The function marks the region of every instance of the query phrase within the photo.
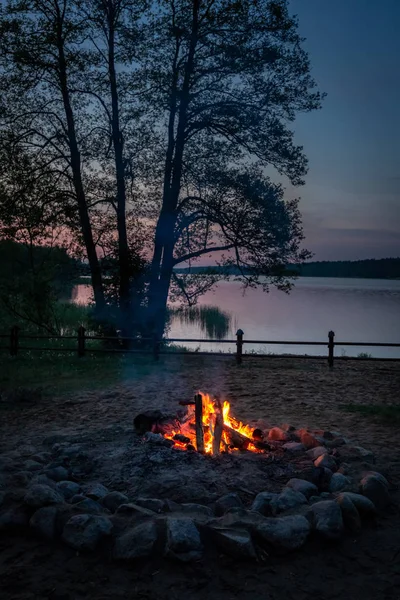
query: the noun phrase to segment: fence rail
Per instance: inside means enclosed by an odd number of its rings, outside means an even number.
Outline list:
[[[171,354],[170,350],[161,350],[161,340],[154,336],[142,338],[101,336],[97,335],[87,335],[84,327],[80,325],[75,336],[47,335],[21,335],[19,327],[14,325],[8,334],[1,334],[0,339],[9,339],[9,346],[0,346],[0,350],[8,350],[10,355],[15,357],[22,351],[40,351],[77,352],[79,357],[94,353],[152,355],[157,361],[160,355]],[[346,359],[350,357],[335,356],[335,346],[375,347],[400,347],[400,343],[362,342],[336,342],[334,331],[329,331],[327,340],[323,341],[277,340],[262,340],[244,339],[244,333],[240,328],[236,334],[236,338],[220,340],[216,339],[186,338],[168,338],[167,342],[200,343],[204,342],[234,344],[236,345],[235,357],[237,364],[241,364],[244,356],[243,347],[247,344],[278,345],[292,345],[323,346],[328,349],[327,355],[314,356],[310,355],[299,355],[295,358],[304,359],[327,360],[329,367],[333,367],[335,360]],[[32,339],[43,340],[73,340],[77,342],[76,348],[55,347],[20,346],[21,340],[34,340]],[[126,342],[148,342],[147,348],[118,347],[112,348],[88,348],[86,342],[91,340],[111,341],[120,344]],[[174,355],[184,354],[203,355],[212,355],[212,352],[198,351],[191,353],[179,351],[174,351]],[[384,358],[362,357],[363,360],[399,361],[400,358]],[[257,357],[270,357],[270,354],[256,354],[245,354],[246,358]],[[276,355],[285,358],[292,358],[294,355]]]

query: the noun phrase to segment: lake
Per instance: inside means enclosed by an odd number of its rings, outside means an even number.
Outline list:
[[[239,283],[232,281],[224,281],[212,292],[206,293],[199,301],[199,306],[215,306],[229,315],[229,332],[226,337],[231,340],[239,327],[244,331],[244,340],[326,341],[329,329],[335,331],[335,341],[400,343],[400,280],[343,279],[335,278],[303,278],[299,278],[289,295],[272,288],[268,294],[259,289],[247,290],[244,295]],[[207,351],[235,352],[235,344],[212,343],[207,341],[207,336],[200,323],[189,323],[174,316],[168,334],[169,338],[202,338],[202,343],[182,343],[182,345]],[[315,346],[296,346],[280,344],[249,344],[244,346],[245,352],[288,353],[318,355],[327,353],[326,348]],[[335,355],[355,356],[363,351],[375,357],[400,357],[400,348],[390,348],[342,347],[335,347]],[[72,300],[78,303],[87,303],[90,297],[90,285],[80,284],[74,288]]]

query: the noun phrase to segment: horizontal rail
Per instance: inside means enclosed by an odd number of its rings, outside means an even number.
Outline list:
[[[310,345],[327,346],[329,342],[325,341],[323,342],[315,341],[308,342],[302,341],[287,341],[271,340],[267,341],[259,340],[247,340],[243,339],[243,344],[250,344],[248,343],[254,344],[258,343],[259,344],[270,344],[293,345]]]

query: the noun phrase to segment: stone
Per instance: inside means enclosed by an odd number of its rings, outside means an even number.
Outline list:
[[[375,458],[373,452],[359,446],[345,445],[338,449],[339,454],[341,461],[350,463],[351,462],[364,461],[369,462],[373,464],[375,462]]]
[[[63,495],[66,500],[68,500],[79,493],[80,489],[80,487],[77,483],[69,481],[61,481],[56,484],[57,488]]]
[[[166,508],[166,502],[160,499],[150,498],[138,498],[135,502],[137,505],[150,510],[156,513],[162,513]],[[175,503],[172,503],[177,505],[178,507],[179,505]]]
[[[41,485],[45,485],[57,491],[58,491],[58,488],[56,482],[50,479],[45,475],[43,474],[39,474],[41,475],[35,475],[31,481],[31,485],[37,484]]]
[[[18,449],[19,454],[24,457],[27,456],[31,456],[36,453],[36,449],[33,445],[29,444],[24,444],[26,445],[19,446]]]
[[[29,515],[26,507],[22,506],[14,506],[0,513],[0,532],[8,532],[17,531],[24,528],[28,525],[29,521]]]
[[[376,515],[376,508],[373,502],[365,496],[358,494],[350,492],[342,492],[336,496],[336,500],[340,505],[343,498],[347,498],[351,500],[358,511],[361,517],[372,517]]]
[[[365,471],[367,472],[363,472],[363,477],[369,476],[373,476],[372,475],[383,483],[387,488],[389,491],[390,486],[388,481],[381,473],[374,471]]]
[[[290,488],[285,488],[278,496],[278,497],[272,500],[271,503],[272,514],[276,515],[277,514],[285,511],[302,505],[307,503],[307,498],[301,493]]]
[[[328,453],[328,451],[326,447],[322,446],[317,446],[307,451],[307,456],[309,456],[313,461],[322,456]]]
[[[68,545],[77,550],[94,550],[103,537],[111,535],[113,526],[111,522],[107,517],[95,515],[83,514],[77,515],[70,518],[65,525],[62,535],[63,541]]]
[[[70,497],[70,503],[72,504],[76,504],[87,499],[88,498],[84,495],[80,493],[79,494],[75,494],[71,499]]]
[[[287,423],[286,423],[282,425],[281,428],[284,431],[290,433],[294,432],[297,429],[294,426]]]
[[[331,456],[327,454],[326,454],[319,456],[314,462],[315,467],[327,468],[331,471],[336,471],[337,467],[335,459]]]
[[[280,428],[278,427],[274,427],[269,431],[268,436],[268,440],[273,441],[281,441],[286,442],[290,441],[290,436],[284,431]]]
[[[228,493],[217,500],[215,504],[215,512],[217,516],[223,515],[228,509],[236,507],[239,508],[243,507],[242,501],[239,496],[235,493]]]
[[[260,492],[255,498],[251,507],[251,510],[259,513],[265,516],[271,515],[272,513],[271,502],[276,500],[279,494],[270,492]]]
[[[298,442],[286,442],[282,447],[285,451],[294,455],[301,454],[305,452],[305,447],[302,443]]]
[[[321,446],[320,445],[320,444],[316,438],[313,435],[306,431],[302,431],[300,435],[300,440],[307,450]]]
[[[212,518],[214,515],[212,510],[208,507],[200,504],[192,503],[182,503],[179,507],[180,512],[191,515],[194,520],[198,519],[203,520],[208,518]]]
[[[333,440],[335,438],[335,434],[330,431],[326,430],[322,432],[322,437],[326,440]]]
[[[146,432],[150,432],[153,426],[165,416],[158,410],[149,410],[140,414],[135,417],[133,422],[134,428],[137,433],[141,435]]]
[[[369,473],[363,477],[360,483],[359,489],[360,493],[370,499],[377,509],[381,511],[387,507],[391,502],[391,500],[388,488],[388,483],[383,476],[380,476],[373,473]]]
[[[13,470],[14,470],[15,466],[14,460],[13,460],[9,457],[1,454],[0,459],[0,471],[3,472],[9,472]]]
[[[43,465],[39,462],[30,459],[30,460],[25,461],[24,465],[24,469],[25,469],[28,471],[37,471],[42,469],[43,467]]]
[[[348,497],[345,496],[341,498],[339,505],[342,512],[342,516],[345,527],[349,529],[352,533],[359,533],[361,529],[361,521],[360,516],[357,509],[353,503]]]
[[[154,521],[148,521],[132,528],[116,539],[113,554],[114,558],[118,560],[123,560],[127,561],[146,557],[150,556],[157,541],[157,529]]]
[[[328,441],[326,442],[328,447],[334,449],[334,448],[338,448],[342,446],[346,445],[347,441],[346,438],[341,437],[337,437],[331,441]]]
[[[226,554],[234,558],[244,560],[256,560],[257,557],[250,533],[244,529],[217,528],[213,530],[213,539],[218,548]]]
[[[75,507],[83,512],[91,514],[101,514],[103,510],[102,506],[97,502],[94,500],[90,498],[84,498],[84,499],[77,503],[73,503]]]
[[[67,469],[61,466],[57,466],[52,468],[51,468],[44,471],[44,474],[50,479],[56,482],[67,480],[69,476],[69,473]]]
[[[25,471],[21,471],[12,474],[8,480],[9,487],[27,487],[33,479],[33,472]]]
[[[39,452],[41,453],[36,453],[36,454],[32,456],[32,460],[36,461],[42,464],[46,464],[50,462],[51,460],[51,454],[47,452]]]
[[[334,493],[346,490],[349,486],[350,485],[350,481],[348,477],[347,477],[341,473],[338,472],[333,474],[329,485],[329,492]]]
[[[318,494],[318,490],[317,486],[310,482],[305,480],[296,478],[292,478],[287,482],[286,487],[290,488],[303,494],[307,499],[313,495]]]
[[[24,503],[34,508],[41,508],[41,507],[53,504],[60,504],[64,502],[64,497],[57,491],[45,485],[37,484],[29,488],[24,498]]]
[[[113,491],[108,494],[102,498],[102,504],[109,510],[114,513],[120,505],[129,503],[129,499],[126,495],[121,493],[117,491]]]
[[[55,527],[57,512],[56,506],[45,506],[36,511],[31,518],[29,522],[30,526],[34,530],[36,534],[45,539],[50,540],[54,539],[55,535]]]
[[[307,518],[301,515],[292,515],[276,518],[262,518],[253,529],[258,538],[267,543],[275,549],[279,551],[290,551],[295,550],[304,545],[311,531],[311,526]]]
[[[100,483],[92,483],[86,485],[82,487],[82,492],[89,498],[96,500],[100,500],[109,494],[109,490],[105,486]]]
[[[330,500],[323,500],[312,505],[311,509],[314,516],[314,528],[321,536],[329,540],[337,540],[342,536],[344,529],[341,509],[337,502]]]
[[[153,511],[145,508],[132,503],[126,503],[128,504],[123,504],[119,506],[115,512],[115,515],[120,516],[125,516],[129,517],[136,516],[154,516],[157,514]]]
[[[202,557],[202,546],[199,533],[194,523],[191,519],[182,518],[182,519],[171,517],[167,519],[166,530],[166,539],[165,556],[172,559],[183,562],[188,562],[198,560]]]

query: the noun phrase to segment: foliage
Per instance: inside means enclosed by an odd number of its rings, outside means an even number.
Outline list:
[[[170,309],[170,313],[173,318],[179,319],[182,323],[192,325],[199,325],[200,329],[211,339],[223,339],[229,334],[231,326],[231,317],[229,314],[215,306],[200,305],[202,306],[183,307],[178,309]]]
[[[384,259],[371,259],[355,261],[322,261],[306,263],[300,266],[296,267],[296,272],[301,276],[305,276],[316,277],[320,276],[325,277],[336,277],[373,278],[382,279],[387,278],[396,279],[400,279],[400,258],[388,258]]]

